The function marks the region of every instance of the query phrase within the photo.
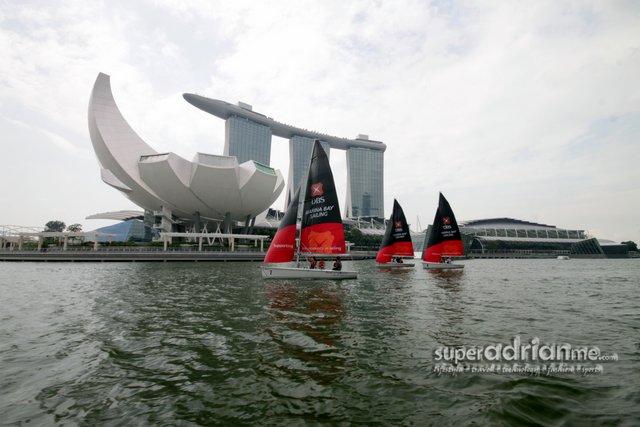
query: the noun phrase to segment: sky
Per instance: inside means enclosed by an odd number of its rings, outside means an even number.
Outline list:
[[[361,134],[385,143],[385,215],[389,215],[395,197],[403,207],[413,230],[425,229],[433,218],[440,192],[444,193],[460,221],[485,218],[507,217],[586,231],[592,236],[617,241],[640,240],[640,1],[514,1],[324,0],[235,1],[187,0],[76,0],[56,1],[0,0],[0,224],[42,227],[50,220],[81,224],[86,232],[115,222],[85,219],[94,213],[139,208],[102,181],[89,136],[87,114],[89,95],[99,71],[110,75],[115,101],[132,128],[158,152],[174,152],[190,161],[197,152],[223,154],[224,121],[195,108],[181,98],[185,92],[252,105],[254,110],[284,123],[349,139]],[[331,150],[331,161],[341,204],[346,198],[346,159],[343,151]],[[273,167],[288,173],[288,141],[274,136],[271,157]],[[274,207],[284,209],[284,191]]]

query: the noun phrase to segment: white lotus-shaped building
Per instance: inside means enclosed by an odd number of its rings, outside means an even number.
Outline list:
[[[187,220],[201,219],[219,221],[228,220],[247,221],[269,208],[284,189],[284,180],[280,171],[250,160],[239,165],[235,157],[197,153],[191,162],[173,153],[158,153],[140,138],[123,117],[114,100],[108,75],[100,73],[97,78],[90,98],[88,114],[90,137],[101,168],[101,176],[103,181],[121,192],[133,202],[144,209]]]

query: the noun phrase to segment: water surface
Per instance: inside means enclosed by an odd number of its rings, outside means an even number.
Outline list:
[[[580,425],[589,424],[636,425],[640,423],[640,309],[638,294],[640,264],[637,260],[468,260],[464,271],[376,271],[373,261],[345,262],[345,267],[361,271],[358,281],[262,281],[257,263],[0,263],[0,418],[2,424],[59,425],[481,425]],[[434,350],[439,346],[484,346],[495,343],[509,344],[515,335],[524,341],[536,337],[545,342],[598,347],[605,354],[617,353],[618,360],[601,364],[603,372],[595,375],[443,374],[434,373]]]

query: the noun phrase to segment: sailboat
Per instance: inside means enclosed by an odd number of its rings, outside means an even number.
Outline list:
[[[426,241],[426,247],[423,253],[423,267],[426,269],[457,269],[464,268],[464,264],[454,264],[451,257],[465,256],[459,228],[452,209],[444,196],[441,192],[439,195],[439,203],[432,226],[431,232]]]
[[[344,231],[333,177],[328,158],[319,141],[315,139],[304,192],[304,201],[302,209],[299,244],[296,250],[296,222],[301,191],[299,187],[290,203],[264,259],[264,263],[288,263],[296,259],[296,266],[274,266],[266,265],[261,268],[263,279],[357,279],[357,272],[351,271],[300,267],[300,255],[305,254],[323,256],[345,254],[346,250]]]
[[[376,257],[377,265],[382,268],[411,268],[416,265],[413,263],[406,263],[401,259],[404,257],[414,258],[414,251],[408,224],[403,211],[399,203],[394,199],[393,211],[387,224],[384,236],[379,250]]]

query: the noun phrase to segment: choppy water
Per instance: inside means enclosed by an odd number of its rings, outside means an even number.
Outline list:
[[[635,425],[640,424],[640,260],[475,260],[467,262],[464,272],[436,273],[417,268],[409,272],[376,271],[372,260],[344,264],[361,272],[359,280],[339,282],[262,281],[256,263],[128,263],[116,264],[0,263],[0,425],[433,425]],[[511,373],[439,375],[434,372],[434,349],[440,345],[477,346],[510,342],[516,334],[524,341],[538,336],[542,342],[596,346],[605,354],[617,353],[618,361],[602,363],[604,372],[595,375],[565,374],[531,376]]]

